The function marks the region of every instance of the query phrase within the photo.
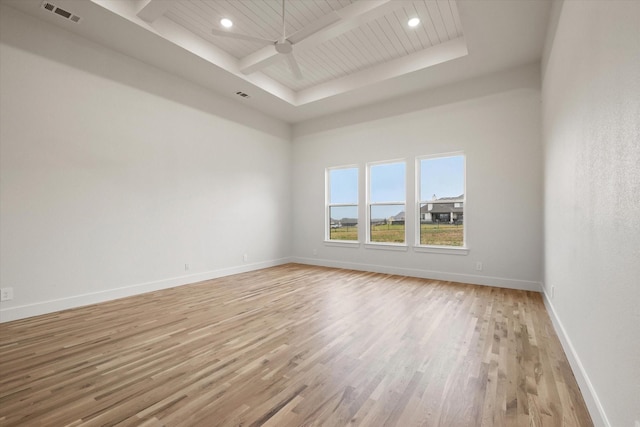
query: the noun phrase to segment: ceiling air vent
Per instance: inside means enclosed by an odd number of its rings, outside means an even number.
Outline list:
[[[75,15],[70,12],[59,7],[45,0],[42,4],[42,8],[48,11],[56,14],[62,17],[75,23],[79,22],[81,18]]]
[[[240,91],[239,91],[235,93],[239,96],[245,98],[251,97],[248,94]]]

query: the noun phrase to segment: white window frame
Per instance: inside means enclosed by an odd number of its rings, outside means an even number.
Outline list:
[[[365,216],[366,228],[366,234],[365,247],[373,249],[407,250],[408,246],[407,241],[407,225],[406,221],[407,215],[407,172],[408,174],[407,160],[403,158],[401,159],[396,159],[372,162],[366,163],[366,212]],[[405,201],[390,201],[371,203],[371,168],[377,166],[395,163],[404,163],[405,167],[405,190],[404,188],[405,197]],[[404,205],[405,216],[404,243],[386,242],[375,242],[371,241],[371,206],[383,206],[386,205]]]
[[[445,254],[468,255],[469,251],[467,236],[468,229],[467,214],[467,188],[466,181],[467,159],[466,154],[462,151],[442,153],[416,157],[415,173],[415,211],[416,215],[414,223],[415,233],[415,240],[414,251],[418,252],[441,253]],[[464,212],[463,233],[463,242],[462,246],[426,245],[420,244],[421,224],[421,217],[420,212],[422,204],[431,202],[428,200],[421,200],[421,178],[422,174],[421,165],[422,160],[436,159],[441,158],[456,157],[463,156],[463,200],[462,200]]]
[[[360,231],[358,226],[357,237],[356,240],[337,240],[331,239],[330,227],[331,217],[331,207],[348,207],[355,206],[356,208],[358,224],[360,223],[359,213],[360,205],[360,166],[355,164],[330,167],[325,168],[325,223],[324,221],[325,237],[324,241],[326,245],[345,246],[359,246]],[[331,193],[330,172],[334,170],[339,170],[342,169],[356,169],[357,173],[357,183],[356,187],[357,193],[357,200],[355,204],[351,203],[330,203],[331,199]]]

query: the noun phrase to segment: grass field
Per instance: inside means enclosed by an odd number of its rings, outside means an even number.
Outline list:
[[[420,235],[420,244],[425,245],[461,246],[463,245],[463,234],[464,232],[463,225],[443,224],[421,224]]]
[[[358,229],[355,225],[354,227],[350,227],[332,228],[330,231],[330,240],[349,240],[358,241]]]
[[[402,225],[377,225],[371,227],[371,237],[370,235],[371,242],[405,243],[405,224]]]
[[[463,225],[441,224],[421,224],[420,235],[420,244],[425,245],[459,246],[463,246]],[[377,242],[404,243],[405,225],[378,225],[372,227],[371,234],[371,242]],[[358,231],[357,227],[344,227],[331,229],[330,240],[347,240],[358,241]]]

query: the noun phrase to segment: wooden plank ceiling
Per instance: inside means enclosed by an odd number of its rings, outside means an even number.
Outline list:
[[[309,49],[294,49],[294,53],[302,71],[303,79],[296,79],[283,59],[262,69],[263,73],[292,90],[297,91],[324,83],[398,59],[463,36],[462,28],[455,0],[416,0],[399,2],[400,6],[385,14]],[[233,32],[273,40],[279,39],[282,34],[282,0],[176,0],[164,15],[171,20],[218,47],[239,60],[265,47],[259,43],[211,35],[211,28],[220,28],[220,20],[227,17],[234,22]],[[288,36],[299,31],[327,14],[341,9],[361,0],[288,0],[286,4],[285,23]],[[421,21],[417,27],[411,29],[406,22],[413,17],[419,17]]]

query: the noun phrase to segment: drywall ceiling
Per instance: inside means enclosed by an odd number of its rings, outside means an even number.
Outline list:
[[[295,123],[413,92],[420,91],[539,60],[542,52],[550,5],[549,0],[286,0],[284,13],[284,31],[301,74],[297,77],[295,67],[286,55],[278,53],[274,42],[283,40],[283,13],[281,0],[46,0],[1,0],[6,4],[187,79],[289,123]],[[229,30],[220,25],[221,18],[231,19],[234,24]],[[413,17],[420,18],[420,24],[412,28],[406,24]],[[55,8],[70,12],[80,19],[70,19]]]

